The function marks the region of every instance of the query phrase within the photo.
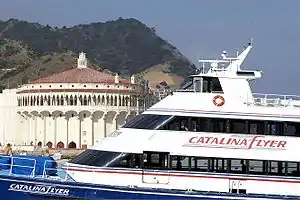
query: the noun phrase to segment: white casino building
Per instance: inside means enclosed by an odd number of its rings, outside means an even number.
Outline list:
[[[142,112],[152,104],[150,92],[137,84],[133,75],[130,81],[121,79],[118,75],[112,76],[107,73],[88,68],[85,53],[80,53],[77,63],[77,68],[75,68],[34,81],[24,85],[16,89],[5,89],[0,96],[1,115],[0,124],[0,140],[1,144],[11,143],[14,145],[36,145],[39,141],[50,146],[60,148],[80,148],[93,145],[100,141],[103,137],[112,132],[120,126],[127,120]]]

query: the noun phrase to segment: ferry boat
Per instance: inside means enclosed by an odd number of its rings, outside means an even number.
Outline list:
[[[232,58],[227,57],[224,51],[220,60],[200,60],[209,64],[209,69],[192,76],[192,81],[181,90],[173,92],[153,106],[127,123],[104,139],[97,145],[85,151],[64,165],[61,171],[53,165],[47,165],[54,160],[49,159],[41,160],[24,157],[4,157],[6,167],[2,167],[0,171],[0,194],[11,199],[160,199],[252,199],[258,200],[273,199],[300,199],[300,157],[298,153],[300,141],[300,97],[291,95],[259,94],[251,93],[250,81],[261,78],[263,72],[255,70],[242,70],[241,66],[252,47],[252,42],[239,54]],[[34,165],[25,165],[25,162],[17,162],[18,159],[30,159]],[[15,169],[25,167],[27,173]]]

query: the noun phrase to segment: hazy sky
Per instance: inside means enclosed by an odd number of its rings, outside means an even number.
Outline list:
[[[174,45],[195,64],[198,57],[218,58],[222,50],[226,49],[229,54],[233,54],[245,44],[251,36],[254,40],[254,46],[247,59],[244,68],[260,69],[264,71],[263,79],[254,83],[254,88],[257,92],[300,94],[299,64],[300,28],[300,1],[294,0],[271,0],[267,1],[257,0],[230,0],[226,1],[218,0],[153,0],[149,1],[133,0],[47,0],[0,0],[0,20],[6,20],[10,18],[15,18],[47,24],[54,26],[71,26],[76,24],[112,20],[122,17],[134,17],[149,26],[155,26],[158,34]]]

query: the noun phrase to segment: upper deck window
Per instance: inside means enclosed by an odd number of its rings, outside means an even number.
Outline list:
[[[139,155],[135,154],[125,153],[121,152],[117,152],[103,151],[88,149],[77,156],[70,161],[70,163],[92,166],[103,167],[114,167],[135,168],[140,166],[140,160]]]
[[[98,166],[102,167],[107,165],[111,160],[113,160],[121,155],[123,153],[117,152],[98,151],[96,150],[86,150],[70,161],[70,163],[87,165],[94,166]]]
[[[146,114],[142,114],[137,116],[136,117],[127,123],[122,127],[127,128],[145,129],[154,130],[159,128],[160,127],[173,117],[174,116],[168,115],[160,115]]]
[[[203,92],[209,93],[214,92],[223,92],[221,85],[219,81],[219,78],[215,77],[203,77]]]
[[[196,77],[198,78],[194,78],[193,83],[194,90],[198,92],[208,93],[212,93],[216,92],[218,93],[223,92],[223,90],[218,77]],[[187,85],[186,87],[188,87]]]

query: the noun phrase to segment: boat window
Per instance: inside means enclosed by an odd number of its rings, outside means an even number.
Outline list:
[[[211,92],[223,92],[222,87],[220,83],[219,78],[215,77],[213,77],[211,81]]]
[[[266,122],[262,121],[248,120],[248,128],[247,133],[252,134],[265,134],[265,129],[264,131],[265,123]]]
[[[266,133],[268,135],[283,135],[284,131],[284,129],[283,122],[275,122],[269,121],[267,122]]]
[[[268,167],[269,167],[268,171],[270,175],[273,174],[273,175],[280,174],[282,173],[279,171],[278,164],[279,162],[274,161],[270,161]]]
[[[192,166],[191,167],[193,171],[202,171],[206,172],[209,171],[210,166],[210,162],[209,159],[205,158],[204,159],[202,158],[196,157],[192,157],[192,164],[191,162]]]
[[[195,117],[181,116],[173,116],[164,120],[161,126],[155,126],[160,130],[167,130],[186,131],[207,132],[230,133],[246,134],[267,135],[294,136],[300,137],[300,122],[289,122],[267,121],[234,119],[214,118]]]
[[[128,168],[140,168],[141,166],[141,159],[142,155],[134,154],[130,154],[126,153],[128,154],[123,154],[123,156],[121,156],[117,159],[110,163],[109,167],[113,167]]]
[[[171,161],[170,169],[174,170],[183,171],[195,171],[204,172],[223,173],[246,174],[262,175],[279,176],[295,176],[300,177],[300,163],[292,162],[277,161],[257,160],[236,159],[224,158],[213,158],[201,157],[179,156],[171,155]]]
[[[230,128],[230,132],[233,133],[241,133],[241,134],[246,132],[245,127],[246,129],[245,124],[246,126],[245,121],[246,120],[242,120],[234,119],[232,121],[231,119]]]
[[[204,132],[212,132],[212,126],[211,119],[209,118],[199,118],[197,121],[197,131]]]
[[[146,114],[142,114],[137,116],[123,126],[123,128],[128,128],[145,129],[154,130],[159,128],[165,124],[168,120],[172,119],[172,116],[168,115],[158,115]]]
[[[187,117],[178,116],[174,117],[158,129],[163,130],[168,130],[185,131],[191,131],[192,129],[190,128],[189,121],[190,119]]]
[[[285,122],[284,125],[284,134],[282,135],[289,136],[300,136],[300,125],[299,123],[291,122]]]
[[[95,150],[88,149],[77,156],[70,161],[70,163],[84,165],[102,167],[116,167],[131,168],[135,168],[140,167],[140,159],[139,155],[120,152],[103,151]]]
[[[171,163],[170,167],[171,169],[180,170],[189,170],[191,165],[191,159],[190,157],[180,156],[171,156]]]
[[[220,83],[219,78],[215,77],[203,77],[203,86],[202,84],[203,89],[203,93],[214,93],[212,92],[218,93],[223,92],[222,87]]]
[[[192,131],[203,132],[235,133],[244,134],[271,135],[291,136],[295,136],[300,137],[300,122],[289,122],[267,121],[251,120],[231,119],[213,118],[195,117],[181,116],[161,115],[145,114],[141,114],[136,117],[127,123],[122,127],[127,128],[135,128],[139,129],[160,130]]]
[[[263,174],[263,161],[255,160],[250,160],[249,163],[249,174]]]
[[[148,169],[168,169],[169,167],[169,153],[165,152],[144,152],[143,155],[143,168]]]
[[[199,80],[194,80],[193,86],[194,86],[193,90],[194,88],[194,91],[198,92],[202,92],[202,80],[201,79]]]
[[[242,174],[246,173],[246,164],[244,160],[232,159],[231,162],[231,166],[230,173],[244,173]]]
[[[208,79],[203,79],[203,87],[202,85],[203,89],[202,92],[205,93],[209,93],[210,91],[209,92],[210,84],[210,83]]]
[[[183,86],[182,87],[183,90],[193,90],[194,89],[193,84],[193,79],[189,78],[191,80],[187,80]]]
[[[299,167],[300,169],[300,163],[292,162],[285,162],[284,169],[284,171],[285,175],[290,176],[298,176],[298,177],[300,176],[300,172]]]
[[[225,132],[225,125],[226,119],[212,119],[210,120],[211,126],[210,126],[211,128],[211,132]]]
[[[296,129],[294,125],[290,123],[285,123],[284,125],[285,127],[284,128],[285,130],[283,135],[288,136],[295,136],[296,134]]]
[[[218,172],[223,173],[227,172],[227,160],[220,158],[211,158],[205,159],[195,158],[196,162],[197,160],[198,162],[196,170],[198,167],[200,170],[201,171]],[[200,160],[200,164],[199,162]]]

